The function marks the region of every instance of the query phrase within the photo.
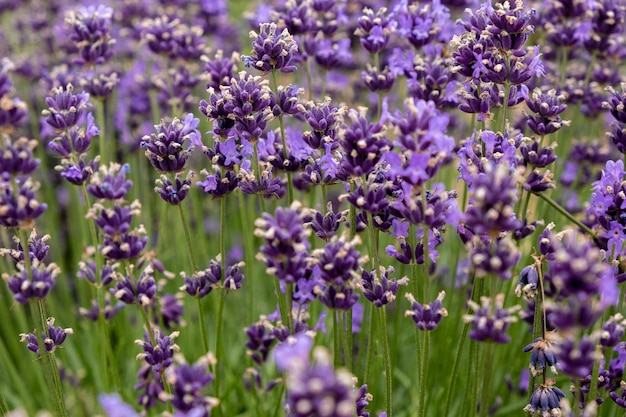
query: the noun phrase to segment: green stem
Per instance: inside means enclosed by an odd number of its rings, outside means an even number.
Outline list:
[[[99,137],[99,153],[101,158],[101,162],[104,166],[110,161],[108,149],[106,147],[106,132],[105,107],[105,103],[104,99],[95,99],[95,105],[96,121],[100,130]]]
[[[353,320],[352,315],[352,308],[343,314],[344,320],[344,332],[345,338],[344,353],[346,357],[345,363],[348,370],[352,372],[353,366],[353,339],[352,324]]]
[[[196,299],[196,306],[198,314],[199,324],[201,331],[202,342],[204,351],[203,355],[209,353],[209,346],[208,337],[203,310],[202,303],[202,299],[198,293],[194,298]]]
[[[392,376],[391,357],[390,353],[387,329],[386,314],[385,307],[378,308],[381,326],[383,347],[384,362],[386,382],[386,405],[387,417],[392,417]],[[424,356],[427,357],[427,350]]]
[[[453,393],[457,391],[454,388],[458,383],[457,377],[461,361],[463,348],[463,347],[468,335],[470,324],[465,322],[457,350],[450,380],[450,384],[447,391],[446,405],[444,414],[442,415],[446,416],[450,415],[449,413],[452,400]]]
[[[257,145],[258,141],[254,141],[253,144],[254,156],[253,167],[254,165],[256,179],[260,190],[261,184],[261,172],[260,163],[258,155],[258,149]],[[262,213],[266,212],[265,208],[265,204],[263,194],[259,191],[259,204],[261,212]]]
[[[183,228],[184,233],[187,252],[190,264],[192,268],[192,274],[198,270],[198,269],[193,256],[193,249],[189,227],[184,210],[182,204],[178,204],[177,207]]]
[[[121,391],[121,382],[119,373],[117,371],[116,361],[113,352],[109,336],[109,330],[107,326],[105,314],[105,300],[101,278],[103,265],[104,261],[101,253],[98,249],[98,237],[94,220],[88,221],[93,246],[95,250],[95,259],[96,271],[95,275],[96,279],[95,285],[98,310],[98,325],[100,329],[101,336],[104,349],[98,348],[103,356],[102,361],[102,365],[105,369],[102,374],[104,375],[104,386],[108,388],[108,382],[107,377],[110,372],[117,392]],[[87,207],[87,212],[91,211],[91,205],[85,184],[82,184],[81,189],[84,201]]]
[[[338,310],[332,310],[333,320],[333,361],[335,369],[339,368],[341,363],[341,354],[340,339],[340,335],[341,331],[339,327]]]
[[[480,417],[487,417],[489,409],[490,387],[493,366],[494,342],[487,342],[487,346],[483,353],[483,368],[484,368],[482,389],[480,403]]]
[[[466,393],[465,404],[463,409],[468,417],[474,416],[477,408],[478,398],[478,382],[480,358],[480,343],[475,341],[470,341],[469,362],[468,360],[469,372],[469,387]],[[475,302],[479,302],[480,298],[483,294],[484,280],[483,278],[474,278],[474,287],[472,293],[472,300]]]
[[[217,318],[216,343],[215,349],[217,358],[217,363],[215,367],[215,391],[218,398],[220,397],[221,393],[222,366],[224,363],[225,357],[224,353],[222,336],[223,328],[223,316],[226,294],[227,296],[227,290],[223,287],[220,293]],[[217,409],[217,414],[222,416],[222,403],[220,400],[220,404]]]
[[[421,357],[420,372],[419,404],[418,413],[418,417],[424,417],[426,414],[426,395],[429,362],[429,355],[430,333],[427,329],[421,333],[423,333],[423,348]]]
[[[545,201],[560,213],[563,215],[585,232],[591,237],[592,237],[594,241],[597,241],[597,237],[595,233],[588,227],[578,220],[571,214],[567,210],[562,207],[555,201],[544,193],[532,193],[541,198]]]
[[[594,360],[594,363],[592,371],[590,384],[588,397],[587,402],[595,401],[598,395],[597,388],[598,390],[598,381],[599,373],[600,361],[602,357],[602,348],[601,344],[596,346],[596,351],[598,358]]]
[[[69,416],[67,412],[58,369],[53,353],[47,351],[44,341],[41,337],[41,333],[49,337],[45,307],[45,299],[38,298],[37,301],[29,301],[33,320],[37,323],[37,318],[39,321],[40,331],[37,330],[37,325],[36,323],[34,333],[37,337],[39,350],[43,369],[45,382],[52,397],[56,416],[63,417]],[[24,262],[28,279],[32,283],[32,266],[29,248],[28,235],[26,230],[19,230],[19,238],[23,249],[24,257]]]
[[[349,235],[350,239],[353,239],[356,235],[356,208],[354,205],[350,204],[349,209],[349,214],[350,230]],[[350,180],[350,193],[354,193],[356,189],[356,185],[353,179],[351,182]]]
[[[246,274],[248,282],[252,282],[252,270],[254,246],[254,233],[246,233],[250,229],[248,216],[246,216],[246,207],[244,199],[244,193],[240,191],[236,191],[238,200],[242,236],[244,237],[244,256],[246,263]],[[255,302],[256,298],[252,289],[252,285],[248,285],[245,290],[246,292],[247,318],[247,322],[251,324],[254,318],[253,316],[255,309]]]
[[[369,303],[370,312],[369,323],[369,333],[367,342],[366,355],[366,361],[364,375],[364,383],[368,383],[369,379],[369,375],[371,367],[371,361],[373,350],[374,331],[375,329],[374,323],[375,319],[375,306],[371,303]]]
[[[282,145],[285,159],[288,159],[289,154],[289,150],[286,141],[286,137],[284,124],[282,112],[278,117]],[[292,173],[288,171],[287,174],[287,189],[288,203],[290,206],[294,199],[293,194]],[[279,95],[278,86],[276,74],[277,71],[273,69],[271,72],[272,88],[277,98]]]

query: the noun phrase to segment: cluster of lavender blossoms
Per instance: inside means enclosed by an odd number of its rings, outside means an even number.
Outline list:
[[[167,0],[105,1],[82,5],[66,0],[0,1],[0,209],[0,273],[7,286],[0,309],[7,319],[0,332],[5,382],[0,383],[0,414],[32,415],[48,407],[55,417],[66,417],[79,408],[84,415],[191,417],[265,415],[296,417],[489,416],[525,412],[528,416],[617,417],[626,407],[626,323],[624,307],[626,260],[626,2],[622,0],[432,0],[269,0],[264,2]],[[25,363],[21,341],[38,359]],[[37,230],[55,230],[54,238]]]

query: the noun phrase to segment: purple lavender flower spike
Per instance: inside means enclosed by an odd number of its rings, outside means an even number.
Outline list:
[[[382,7],[375,12],[369,8],[364,8],[361,15],[358,20],[357,28],[354,33],[359,39],[361,44],[366,51],[371,54],[375,54],[379,53],[386,47],[395,28],[395,21],[389,19],[386,8]]]
[[[174,339],[179,336],[179,332],[173,332],[168,336],[164,335],[157,329],[153,330],[153,334],[155,345],[152,344],[151,339],[146,332],[143,340],[136,340],[135,343],[141,346],[144,352],[137,355],[136,359],[140,360],[144,360],[151,366],[153,371],[160,375],[170,366],[174,363],[174,354],[179,351],[179,347],[174,343]]]
[[[621,340],[624,335],[626,327],[626,321],[623,316],[619,312],[609,318],[602,326],[602,332],[599,341],[601,345],[605,347],[609,347],[614,348]]]
[[[579,233],[573,232],[565,235],[561,243],[556,249],[554,261],[549,263],[549,269],[546,277],[551,285],[553,285],[558,294],[563,297],[574,297],[582,301],[594,296],[599,293],[601,282],[605,275],[610,273],[609,266],[603,258],[601,251],[591,242],[585,239]]]
[[[515,217],[514,206],[518,198],[516,183],[516,178],[512,176],[508,167],[503,164],[485,165],[486,172],[476,175],[472,184],[472,195],[471,204],[465,212],[465,222],[476,234],[485,234],[496,235],[504,231],[511,231],[519,228],[520,222]]]
[[[584,378],[592,373],[592,369],[595,361],[599,361],[602,357],[596,350],[596,343],[587,336],[582,337],[579,341],[569,337],[559,342],[557,346],[557,352],[560,368],[562,372],[572,377]]]
[[[2,181],[0,184],[0,225],[7,227],[21,227],[27,229],[33,229],[36,219],[42,215],[47,208],[47,204],[41,203],[38,201],[35,193],[39,187],[39,183],[35,183],[28,176],[25,180],[17,185],[14,190],[11,183]]]
[[[286,402],[288,416],[293,417],[321,416],[350,417],[354,416],[356,412],[356,394],[353,389],[352,376],[345,370],[335,371],[330,363],[327,353],[320,348],[314,350],[315,361],[311,364],[305,363],[293,367],[288,371],[286,380],[287,394]]]
[[[327,207],[327,211],[325,215],[320,212],[315,211],[315,213],[312,217],[310,224],[311,228],[318,237],[328,242],[336,233],[342,223],[346,221],[347,216],[347,212],[345,211],[334,213],[332,206],[332,202],[328,202]]]
[[[298,47],[294,39],[287,29],[280,31],[275,23],[261,23],[258,35],[255,31],[250,32],[250,37],[253,39],[251,56],[247,57],[243,57],[246,65],[253,67],[263,72],[268,72],[277,70],[283,73],[295,72],[296,68],[292,61],[294,56],[298,51]]]
[[[185,178],[180,178],[183,176],[179,173],[175,173],[175,184],[171,179],[162,174],[160,179],[155,180],[155,187],[154,189],[164,201],[172,205],[178,205],[184,200],[191,188],[191,181],[195,174],[192,170],[188,172]]]
[[[103,5],[83,7],[76,11],[72,11],[68,12],[65,18],[65,24],[68,31],[70,39],[74,42],[78,50],[78,57],[74,62],[79,65],[100,65],[106,62],[113,54],[113,46],[115,42],[111,35],[110,30],[111,21],[113,16],[113,9]]]
[[[62,131],[74,126],[83,118],[87,111],[91,106],[89,102],[89,94],[83,91],[77,94],[73,93],[73,87],[71,83],[64,86],[60,86],[52,90],[52,95],[44,99],[49,108],[43,110],[44,121],[51,127],[59,131]]]
[[[309,125],[313,129],[310,131],[305,131],[302,136],[303,140],[310,146],[315,149],[320,149],[329,144],[331,151],[337,148],[340,144],[336,140],[337,128],[341,120],[343,115],[348,109],[344,107],[338,107],[332,104],[330,99],[328,98],[320,103],[308,103],[307,106],[301,106],[300,111],[304,116]]]
[[[15,67],[13,63],[7,58],[3,58],[0,62],[0,101],[2,104],[0,107],[0,132],[8,133],[12,132],[26,121],[27,111],[27,104],[19,98],[13,96],[13,85],[8,75]]]
[[[54,137],[48,144],[48,148],[55,154],[63,158],[69,158],[73,153],[82,156],[86,153],[91,143],[92,138],[100,134],[100,129],[95,123],[93,115],[87,112],[84,126],[77,125],[73,126],[66,131]]]
[[[54,168],[61,173],[59,174],[71,184],[80,186],[88,181],[97,170],[98,172],[98,166],[99,156],[96,156],[96,159],[86,162],[83,154],[76,164],[58,165]]]
[[[129,405],[124,402],[118,394],[100,394],[98,397],[100,404],[106,413],[108,417],[139,417],[139,414]]]
[[[115,297],[126,304],[137,304],[141,306],[146,306],[150,305],[156,293],[156,283],[151,269],[146,268],[135,281],[135,280],[128,276],[122,277],[119,278],[115,286],[117,288],[111,290]]]
[[[363,270],[361,274],[361,284],[365,298],[377,307],[381,307],[396,300],[396,295],[400,285],[408,285],[408,277],[404,277],[398,280],[393,280],[388,276],[394,272],[394,268],[392,267],[385,268],[381,266],[379,275],[375,274],[374,271],[370,272]]]
[[[475,235],[472,240],[472,245],[470,249],[470,259],[476,272],[476,277],[484,277],[490,274],[493,274],[504,280],[510,279],[512,274],[511,271],[520,259],[521,255],[515,243],[508,234],[501,238],[494,238],[492,242],[486,238],[481,238]]]
[[[471,329],[469,333],[470,338],[479,341],[489,341],[497,343],[508,343],[510,339],[506,332],[511,323],[517,321],[517,317],[513,315],[519,310],[520,306],[514,306],[507,309],[503,309],[504,299],[504,294],[497,294],[494,301],[487,297],[481,297],[481,306],[471,300],[468,301],[468,306],[473,310],[474,314],[467,314],[463,316],[463,320],[467,323],[471,323]]]
[[[411,305],[411,309],[405,312],[405,316],[410,316],[420,330],[427,331],[431,331],[435,329],[444,317],[447,317],[448,313],[446,309],[442,307],[442,302],[446,294],[443,290],[438,296],[437,299],[429,304],[422,304],[416,301],[413,295],[409,293],[405,294]]]
[[[277,340],[271,331],[271,325],[263,320],[257,323],[256,323],[245,329],[246,334],[248,338],[246,343],[247,353],[256,364],[262,365],[267,361],[270,349]]]
[[[126,305],[120,302],[115,305],[112,305],[109,293],[105,294],[104,316],[105,320],[110,320]],[[89,309],[82,307],[79,308],[79,314],[95,322],[99,321],[100,313],[100,308],[96,300],[92,300],[91,305]]]
[[[350,111],[349,116],[352,122],[350,126],[346,128],[340,140],[341,147],[343,151],[343,156],[340,165],[340,171],[344,177],[359,177],[366,176],[373,171],[375,166],[381,159],[383,154],[390,149],[390,143],[384,136],[385,132],[382,123],[370,123],[363,114],[360,114],[355,111]]]
[[[144,136],[141,142],[141,147],[145,149],[145,154],[155,169],[162,172],[178,172],[183,170],[186,162],[189,157],[194,142],[199,135],[197,128],[199,120],[190,113],[182,121],[175,117],[170,123],[164,122],[155,126],[156,133]],[[190,145],[185,146],[185,141],[189,141]]]
[[[34,158],[33,153],[37,145],[37,141],[28,139],[25,137],[21,137],[15,140],[11,140],[9,136],[5,136],[2,141],[2,146],[0,146],[0,176],[3,180],[8,181],[14,176],[29,176],[36,170],[39,165],[39,160]]]
[[[389,91],[392,87],[396,78],[395,74],[386,67],[382,70],[377,69],[368,64],[367,71],[362,71],[361,77],[362,81],[369,90],[373,92],[380,92]]]
[[[304,227],[304,213],[298,203],[289,208],[277,207],[274,218],[265,212],[261,218],[255,221],[255,236],[265,239],[265,244],[261,247],[259,257],[267,267],[266,272],[280,280],[281,285],[294,283],[305,274],[309,256],[307,252],[309,245],[307,239],[311,232]]]
[[[561,399],[565,397],[565,393],[557,387],[552,386],[552,383],[544,384],[539,385],[531,395],[529,404],[522,410],[526,412],[531,413],[531,415],[552,416],[557,416],[561,415],[561,408],[560,403]]]
[[[52,352],[61,345],[66,339],[67,335],[73,334],[73,329],[69,328],[54,327],[55,319],[51,317],[46,320],[47,330],[40,332],[47,352]],[[37,336],[31,333],[26,334],[20,334],[21,340],[23,342],[27,342],[27,348],[39,356],[40,354]]]
[[[528,345],[523,348],[523,352],[531,352],[530,366],[530,370],[533,376],[537,376],[545,372],[545,368],[549,367],[553,374],[558,374],[556,364],[557,366],[557,360],[558,344],[560,339],[555,332],[548,332],[545,338],[538,338]]]
[[[237,54],[233,53],[230,58],[225,58],[223,50],[218,50],[212,58],[204,57],[202,58],[205,63],[203,68],[206,80],[206,89],[212,88],[216,91],[220,91],[221,86],[226,87],[230,85],[230,79],[234,76],[236,68],[236,62],[240,59]]]
[[[214,379],[213,375],[207,372],[208,364],[215,359],[208,357],[203,357],[195,365],[182,364],[168,367],[165,374],[167,382],[170,384],[172,392],[170,400],[175,409],[180,412],[187,413],[193,410],[195,414],[201,410],[202,412],[199,416],[204,417],[208,417],[210,413],[210,409],[216,405],[216,400],[208,397],[204,393],[206,386],[210,384]]]
[[[226,169],[216,168],[214,174],[210,174],[207,170],[203,170],[199,173],[206,176],[206,181],[197,181],[196,185],[201,188],[203,192],[209,194],[214,198],[222,198],[229,194],[238,188],[240,179],[234,171]]]
[[[108,70],[104,73],[96,73],[92,70],[88,71],[84,77],[80,79],[80,85],[91,97],[99,99],[104,99],[110,96],[113,92],[115,88],[120,82],[118,71]]]
[[[117,163],[110,163],[108,167],[102,166],[98,172],[91,177],[90,183],[87,187],[87,191],[96,198],[110,200],[122,199],[127,193],[132,185],[132,181],[126,179],[126,175],[130,172],[130,166],[127,164],[122,165]]]

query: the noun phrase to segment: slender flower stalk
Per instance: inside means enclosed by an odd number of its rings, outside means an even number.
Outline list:
[[[45,379],[50,393],[53,399],[53,403],[55,408],[55,413],[57,417],[65,417],[69,416],[68,412],[66,408],[64,395],[54,353],[46,349],[43,338],[37,337],[40,353],[43,357],[42,365]],[[45,303],[45,299],[39,297],[36,302],[35,300],[29,302],[33,319],[40,322],[37,324],[41,327],[41,331],[49,338]],[[24,261],[28,280],[32,281],[33,272],[28,239],[28,235],[26,230],[19,230],[19,239],[22,246],[24,255]],[[39,333],[36,329],[35,334]]]

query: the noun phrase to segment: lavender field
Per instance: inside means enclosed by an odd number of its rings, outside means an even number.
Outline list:
[[[626,349],[624,308],[626,259],[626,1],[608,0],[477,1],[473,0],[277,0],[271,1],[169,0],[79,1],[63,0],[0,0],[0,313],[0,416],[352,417],[626,416]]]

